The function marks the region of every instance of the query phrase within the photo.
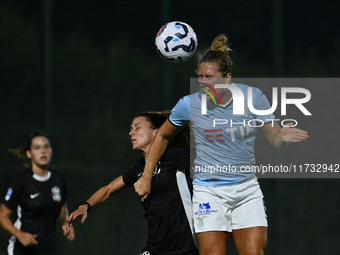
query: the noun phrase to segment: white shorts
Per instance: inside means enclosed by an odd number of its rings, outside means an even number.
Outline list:
[[[263,199],[263,195],[256,177],[254,177],[247,181],[240,184],[217,187],[199,186],[194,184],[193,201],[193,213],[195,232],[197,233],[211,231],[223,231],[232,232],[232,230],[260,226],[268,226]]]

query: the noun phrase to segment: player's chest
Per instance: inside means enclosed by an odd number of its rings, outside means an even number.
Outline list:
[[[176,175],[177,169],[173,167],[166,165],[164,165],[159,162],[155,168],[153,172],[152,183],[152,191],[159,194],[159,193],[163,193],[170,189],[175,185],[176,185]],[[143,169],[141,170],[139,174],[141,177]]]
[[[60,184],[46,183],[33,182],[25,188],[25,192],[22,193],[21,199],[22,203],[21,203],[24,208],[32,209],[36,209],[49,207],[53,207],[59,205],[62,200],[64,195],[63,192],[63,188]]]
[[[202,142],[206,141],[210,143],[218,142],[219,143],[223,143],[229,141],[233,142],[242,141],[254,137],[256,133],[258,128],[258,124],[256,123],[255,116],[245,109],[245,115],[233,115],[232,108],[230,109],[217,108],[217,109],[210,111],[209,114],[205,115],[200,114],[192,117],[191,123],[194,134],[196,138],[197,138]]]

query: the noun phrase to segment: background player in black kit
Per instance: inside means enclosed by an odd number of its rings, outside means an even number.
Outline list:
[[[145,217],[147,221],[148,234],[148,238],[146,246],[140,254],[145,255],[191,255],[198,254],[195,246],[193,237],[192,220],[191,190],[189,176],[190,158],[188,137],[185,132],[181,132],[175,139],[159,162],[154,172],[153,184],[150,196],[142,203],[145,213]],[[131,138],[132,148],[135,150],[141,151],[144,157],[137,161],[135,165],[126,171],[123,175],[116,178],[108,185],[103,187],[97,191],[75,211],[71,213],[68,221],[70,223],[79,216],[82,216],[81,221],[83,224],[88,216],[87,212],[92,207],[100,204],[125,187],[133,185],[141,175],[144,169],[145,161],[150,144],[158,129],[166,120],[168,115],[158,112],[146,112],[140,114],[133,119],[129,134]]]
[[[68,212],[66,202],[66,188],[65,181],[59,173],[49,168],[52,155],[52,149],[48,137],[44,132],[35,131],[28,139],[25,145],[17,149],[11,151],[20,158],[28,159],[30,163],[30,167],[16,177],[11,183],[4,198],[0,207],[0,225],[11,234],[7,251],[9,255],[57,255],[56,230],[56,223],[57,219],[61,220],[63,232],[68,240],[74,240],[74,229],[67,224]],[[14,225],[10,218],[13,211],[17,213],[17,218]]]

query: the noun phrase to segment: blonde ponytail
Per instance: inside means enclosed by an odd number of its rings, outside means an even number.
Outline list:
[[[210,49],[207,50],[204,54],[199,62],[199,64],[203,63],[204,62],[216,62],[219,66],[219,70],[224,76],[231,72],[231,68],[233,64],[230,57],[229,58],[229,54],[232,50],[229,47],[228,42],[228,38],[223,34],[221,34],[216,37],[211,44]]]
[[[228,40],[226,36],[222,34],[218,36],[217,36],[213,41],[211,45],[211,50],[214,51],[218,51],[222,52],[227,55],[229,55],[229,52],[232,50],[228,47],[227,42]]]

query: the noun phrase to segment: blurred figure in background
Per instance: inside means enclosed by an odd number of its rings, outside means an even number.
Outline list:
[[[10,184],[0,206],[0,225],[8,232],[12,235],[9,240],[7,251],[9,255],[53,255],[57,254],[57,247],[56,226],[57,218],[61,221],[63,233],[68,240],[72,241],[75,235],[74,229],[67,224],[68,212],[66,201],[66,184],[64,179],[60,173],[50,169],[50,164],[52,156],[52,149],[47,134],[41,131],[36,131],[29,136],[26,142],[21,148],[9,150],[19,158],[27,160],[29,163],[26,170],[17,176]],[[17,219],[13,225],[10,217],[12,212],[16,212]]]

